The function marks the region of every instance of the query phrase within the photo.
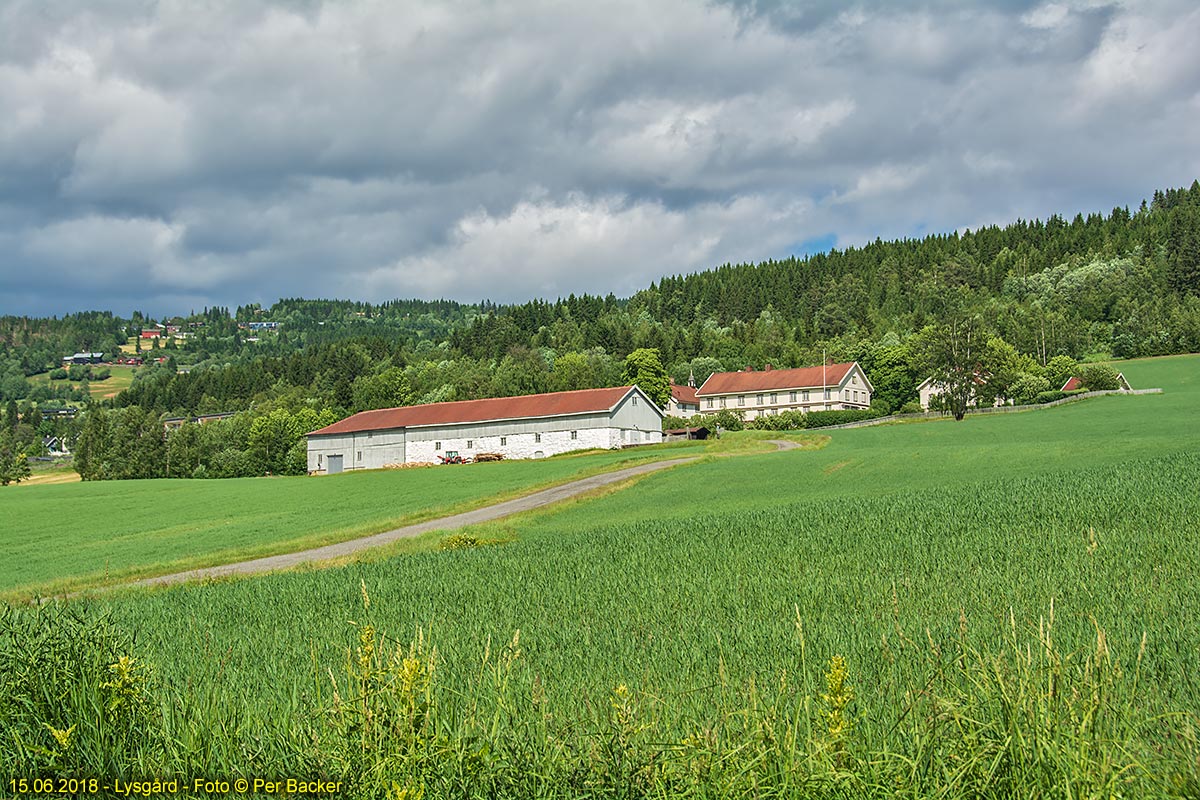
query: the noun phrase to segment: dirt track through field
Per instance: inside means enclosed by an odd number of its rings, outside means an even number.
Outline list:
[[[129,583],[122,586],[143,586],[164,585],[218,577],[254,574],[282,570],[305,564],[340,558],[436,530],[451,530],[470,525],[491,521],[572,498],[590,491],[640,475],[695,461],[697,456],[648,463],[587,477],[517,498],[465,512],[405,526],[369,536],[307,550],[143,579]]]
[[[686,457],[642,464],[580,479],[514,499],[473,510],[406,526],[365,537],[311,549],[143,579],[122,586],[159,586],[220,577],[249,575],[288,569],[301,565],[338,559],[436,530],[451,530],[466,526],[495,520],[573,498],[588,492],[637,476],[696,461],[699,457]],[[802,447],[801,443],[779,439],[767,440],[781,451]]]

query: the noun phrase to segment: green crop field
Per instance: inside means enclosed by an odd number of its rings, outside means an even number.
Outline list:
[[[481,505],[488,499],[526,493],[537,487],[646,459],[702,454],[705,445],[696,443],[553,458],[538,462],[519,461],[440,468],[371,471],[316,478],[288,477],[217,480],[163,480],[91,482],[25,487],[0,497],[0,542],[8,556],[0,566],[0,597],[15,599],[85,587],[318,546],[386,530],[405,523]]]
[[[102,676],[70,696],[52,727],[71,724],[70,708],[112,695],[114,681],[143,706],[128,721],[127,755],[109,770],[152,764],[167,774],[291,774],[342,779],[353,796],[1023,797],[1196,796],[1200,789],[1200,611],[1200,356],[1121,363],[1134,387],[1162,386],[1162,396],[1107,397],[1026,413],[834,431],[823,449],[710,459],[645,479],[629,489],[468,531],[477,539],[510,543],[401,554],[330,569],[118,595],[39,612],[49,625],[86,633],[62,638],[112,653],[132,651],[147,668],[122,683]],[[43,745],[81,770],[104,771],[98,736],[84,732],[69,755],[42,732]],[[3,620],[14,631],[38,629],[24,610]],[[4,763],[13,769],[37,761],[12,755]],[[132,644],[111,631],[138,634]]]

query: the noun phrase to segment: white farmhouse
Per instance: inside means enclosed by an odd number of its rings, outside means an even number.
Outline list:
[[[671,392],[666,411],[667,415],[686,418],[694,415],[700,412],[700,403],[696,396],[696,389],[693,385],[683,386],[672,383],[670,387]]]
[[[771,369],[756,371],[751,368],[738,372],[713,373],[696,392],[703,413],[708,414],[730,409],[742,412],[747,421],[763,416],[775,415],[785,411],[803,411],[866,409],[870,407],[872,386],[857,361],[792,369]]]
[[[635,385],[514,397],[439,403],[362,412],[308,434],[308,468],[311,473],[334,473],[357,469],[377,469],[389,464],[436,462],[439,456],[455,451],[466,459],[481,453],[501,453],[507,458],[538,458],[576,450],[662,442],[662,410]]]

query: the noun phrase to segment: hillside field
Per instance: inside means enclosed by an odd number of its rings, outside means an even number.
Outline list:
[[[133,377],[136,367],[114,364],[101,366],[110,370],[110,377],[104,380],[97,380],[89,381],[89,395],[95,399],[107,399],[115,396],[132,385]],[[30,382],[37,382],[54,387],[73,385],[69,379],[54,380],[50,378],[50,372],[29,377]]]
[[[136,652],[153,669],[155,698],[172,745],[143,751],[173,770],[342,775],[362,796],[470,795],[783,796],[1194,796],[1200,787],[1200,524],[1200,356],[1121,363],[1134,387],[1162,386],[1164,395],[1101,398],[1025,413],[834,431],[823,449],[709,459],[642,480],[632,488],[467,531],[478,538],[512,539],[509,544],[371,557],[346,567],[110,596],[70,606],[137,634]],[[298,518],[319,514],[312,492]],[[87,484],[38,491],[91,491]],[[333,479],[301,483],[315,492]]]

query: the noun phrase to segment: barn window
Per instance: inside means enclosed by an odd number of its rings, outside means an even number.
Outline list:
[[[570,432],[570,438],[573,440],[577,440],[578,436],[577,437],[578,432],[574,430]]]
[[[369,431],[367,434],[368,438],[373,438],[374,434],[374,432],[373,431]]]
[[[535,443],[540,443],[541,441],[541,434],[539,433],[535,433],[534,435],[535,439]]]
[[[636,407],[638,403],[638,399],[635,395],[633,398],[632,396],[632,405]]]
[[[317,463],[318,468],[319,470],[322,466],[323,455],[322,454],[318,454]]]
[[[500,445],[502,446],[506,446],[507,441],[507,437],[500,437]]]
[[[467,440],[466,444],[466,448],[469,449],[473,449],[473,440]]]
[[[439,441],[435,441],[435,451],[440,451],[441,449],[441,442]]]
[[[357,451],[357,460],[361,462],[363,460],[362,451]]]

